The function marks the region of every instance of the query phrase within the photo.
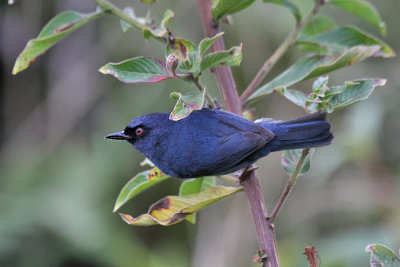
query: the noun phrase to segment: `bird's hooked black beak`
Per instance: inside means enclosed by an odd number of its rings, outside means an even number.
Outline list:
[[[118,140],[126,140],[130,138],[128,135],[124,134],[124,131],[120,131],[122,132],[113,133],[105,136],[104,138]]]

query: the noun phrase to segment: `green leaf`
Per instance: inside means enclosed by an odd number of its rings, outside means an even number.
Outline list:
[[[212,16],[216,19],[219,19],[224,16],[238,12],[246,8],[252,4],[255,0],[213,0],[212,3],[211,12]]]
[[[171,39],[167,45],[166,54],[167,58],[170,54],[174,54],[178,59],[178,65],[177,70],[183,73],[194,72],[198,69],[198,49],[194,44],[187,40],[180,38]]]
[[[301,20],[301,15],[300,11],[297,6],[290,2],[291,1],[285,0],[263,0],[263,2],[279,5],[280,5],[289,9],[294,16],[297,22]]]
[[[319,77],[314,83],[313,88],[313,92],[308,96],[299,91],[295,90],[287,89],[283,87],[276,90],[291,102],[303,108],[308,112],[314,112],[319,110],[323,110],[330,113],[334,111],[348,106],[368,98],[377,86],[381,86],[385,85],[386,81],[385,79],[376,78],[370,79],[363,79],[346,82],[340,86],[334,86],[331,88],[327,87],[328,77]]]
[[[354,27],[345,26],[344,27],[337,28],[330,31],[315,35],[309,36],[303,36],[297,39],[297,43],[302,44],[312,44],[324,47],[329,51],[334,51],[341,52],[352,47],[363,45],[364,46],[370,46],[379,45],[381,50],[373,56],[378,56],[386,58],[395,56],[394,50],[382,41],[377,38],[362,31]]]
[[[158,201],[152,205],[147,213],[135,218],[126,214],[120,214],[123,220],[127,223],[131,225],[145,226],[157,224],[163,225],[165,226],[174,224],[180,222],[190,215],[215,202],[242,190],[242,187],[230,187],[216,186],[207,189],[199,193],[181,197],[177,196],[168,196]]]
[[[330,88],[327,85],[328,77],[320,77],[314,82],[313,91],[308,97],[300,91],[283,88],[278,88],[277,91],[290,101],[306,110],[308,112],[314,112],[319,110],[323,110],[329,113],[360,101],[367,99],[376,87],[385,85],[386,81],[385,79],[376,78],[370,79],[362,79],[345,82],[343,85]]]
[[[336,26],[335,22],[330,18],[322,15],[317,14],[312,18],[311,22],[308,23],[302,31],[300,35],[301,36],[310,36],[333,30]]]
[[[311,22],[309,22],[300,34],[300,36],[310,36],[315,35],[332,30],[337,27],[336,26],[335,22],[330,18],[322,15],[317,14],[312,18]],[[304,51],[307,51],[312,52],[318,54],[326,54],[328,53],[328,49],[317,44],[311,43],[306,43],[308,44],[302,43],[304,44],[298,44],[300,49]]]
[[[400,257],[394,251],[387,247],[383,245],[377,244],[371,244],[366,247],[366,252],[371,254],[370,261],[370,266],[373,267],[400,267]]]
[[[204,56],[200,63],[200,71],[203,71],[207,69],[212,67],[227,66],[239,66],[241,62],[242,56],[242,44],[240,44],[240,46],[233,47],[230,49],[226,51],[220,51],[213,53],[207,54],[209,55]]]
[[[288,89],[285,87],[280,87],[275,90],[284,96],[284,97],[293,103],[305,109],[306,109],[306,102],[308,99],[306,95],[298,90]]]
[[[335,53],[332,55],[316,55],[303,57],[278,76],[268,83],[257,89],[248,99],[246,105],[272,92],[277,89],[284,87],[288,87],[297,83],[311,78],[316,77],[340,68],[362,61],[374,55],[379,52],[381,46],[357,46],[349,49],[342,53]]]
[[[144,25],[146,24],[146,18],[138,17],[137,18],[134,12],[134,9],[131,7],[125,7],[123,10],[123,12],[133,19],[137,20],[140,23]],[[133,29],[134,29],[131,25],[123,20],[120,20],[121,28],[123,32],[127,32]]]
[[[109,63],[99,69],[100,72],[104,74],[110,74],[119,80],[125,83],[150,83],[159,82],[166,79],[177,78],[177,77],[171,76],[166,67],[165,62],[159,59],[152,57],[138,57],[126,60],[119,63]]]
[[[132,178],[122,189],[116,201],[113,212],[115,212],[129,200],[143,191],[148,188],[171,177],[162,173],[159,169],[155,167],[153,169],[141,172]]]
[[[303,149],[297,149],[293,150],[285,150],[282,155],[281,158],[281,163],[287,174],[290,176],[292,175],[301,157]],[[305,173],[309,170],[311,162],[311,157],[315,149],[310,149],[310,151],[304,161],[298,175],[299,176]]]
[[[165,11],[161,22],[159,27],[154,29],[150,27],[147,27],[143,29],[142,33],[146,40],[148,40],[153,37],[164,37],[168,32],[167,28],[166,27],[172,19],[174,17],[174,13],[170,10],[169,9]]]
[[[370,23],[379,29],[382,35],[386,35],[386,27],[385,23],[381,18],[378,12],[374,6],[370,3],[364,0],[330,0],[326,2],[331,5],[335,6],[356,16]]]
[[[186,180],[181,184],[179,192],[179,196],[185,196],[195,194],[205,190],[211,187],[215,186],[215,177],[211,176],[207,176],[205,177],[189,179]]]
[[[179,192],[179,196],[185,196],[189,195],[196,194],[209,188],[215,186],[215,178],[213,177],[207,176],[209,177],[205,177],[190,179],[186,180],[181,184]],[[194,213],[185,218],[187,220],[193,224],[196,222],[196,213]]]
[[[212,45],[216,40],[224,34],[224,32],[219,32],[221,33],[217,33],[214,37],[210,38],[206,38],[200,41],[202,42],[199,43],[198,52],[198,56],[199,58],[202,57],[205,53]]]
[[[87,23],[105,14],[103,11],[95,12],[88,14],[84,14],[72,11],[67,11],[59,14],[48,22],[38,36],[38,37],[29,41],[24,49],[18,57],[16,61],[12,72],[14,75],[24,70],[39,56],[45,52],[59,41],[70,33],[78,29]]]
[[[194,110],[200,110],[203,108],[205,95],[206,90],[205,89],[201,92],[193,93],[194,94],[182,95],[181,93],[175,92],[171,93],[170,97],[173,99],[177,100],[177,102],[173,110],[170,114],[169,119],[175,121],[177,121],[187,117]]]
[[[367,79],[355,80],[347,82],[340,86],[336,86],[331,88],[330,90],[326,92],[326,100],[328,104],[328,108],[327,111],[330,112],[340,109],[352,104],[359,102],[368,98],[377,86],[384,86],[386,82],[386,79],[376,78],[371,79]]]

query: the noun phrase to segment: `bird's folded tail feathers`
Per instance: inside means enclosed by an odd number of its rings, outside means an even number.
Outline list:
[[[309,114],[298,118],[285,121],[271,122],[265,123],[261,122],[260,125],[272,131],[276,137],[270,142],[271,152],[276,151],[292,149],[309,148],[323,146],[330,144],[333,138],[333,136],[330,130],[330,124],[325,119],[327,114],[322,112],[316,112],[318,113]]]

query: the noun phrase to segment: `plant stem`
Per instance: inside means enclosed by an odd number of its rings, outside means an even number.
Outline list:
[[[301,21],[297,22],[294,30],[292,31],[264,64],[240,97],[241,102],[244,103],[249,96],[265,77],[282,56],[286,53],[287,49],[293,44],[298,37],[301,32],[307,24],[311,21],[313,17],[316,13],[321,4],[320,1],[316,1],[312,9]]]
[[[226,109],[234,113],[241,115],[242,111],[241,103],[237,92],[236,87],[231,71],[230,67],[218,67],[213,69],[213,71],[216,76],[218,84],[220,88],[221,93],[223,97]],[[214,37],[220,30],[218,25],[211,15],[210,9],[211,7],[211,0],[198,0],[198,4],[201,18],[205,32],[208,37]],[[214,52],[221,51],[225,50],[224,42],[222,37],[217,39],[211,47],[211,51]]]
[[[105,12],[108,12],[116,16],[129,24],[133,27],[141,31],[142,31],[147,27],[141,23],[140,22],[124,13],[123,11],[107,0],[93,0],[96,4],[102,8]],[[165,38],[153,36],[153,38],[161,42],[166,43],[166,39]]]
[[[311,149],[307,148],[302,150],[302,153],[300,158],[292,174],[287,182],[279,199],[270,216],[268,219],[272,224],[279,213],[282,207],[289,195],[292,189],[295,184],[301,169],[303,165],[305,160],[309,154]]]
[[[276,267],[280,266],[278,254],[276,247],[273,225],[264,219],[269,216],[266,209],[257,175],[253,170],[245,174],[243,178],[242,184],[244,188],[250,205],[258,239],[261,253],[265,253],[267,257],[261,262],[262,266]],[[235,113],[241,115],[242,111],[242,105],[239,97],[237,93],[233,77],[229,67],[219,67],[214,70],[225,104],[227,110]],[[208,38],[216,35],[220,30],[216,21],[212,18],[210,10],[212,4],[211,0],[198,0],[198,5],[204,29]],[[210,49],[214,52],[224,50],[223,38],[219,38]]]
[[[253,171],[249,171],[247,177],[243,177],[242,185],[244,188],[247,195],[256,229],[259,244],[261,253],[265,253],[267,256],[264,262],[261,263],[263,267],[280,267],[279,256],[277,249],[275,236],[274,229],[274,225],[269,221],[265,219],[268,218],[268,214],[260,187],[259,180],[256,173]]]
[[[196,86],[199,90],[201,93],[204,89],[205,93],[205,96],[210,107],[215,107],[215,104],[213,99],[209,93],[208,93],[206,89],[201,83],[198,78],[193,78],[192,76],[191,80]]]

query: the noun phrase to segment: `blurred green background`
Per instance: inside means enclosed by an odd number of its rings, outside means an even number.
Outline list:
[[[67,37],[20,74],[12,76],[11,71],[16,58],[30,38],[35,38],[47,21],[60,12],[69,9],[85,12],[94,11],[95,5],[89,0],[50,0],[18,1],[11,7],[3,0],[0,6],[0,266],[257,266],[250,261],[259,248],[245,193],[239,193],[201,211],[196,225],[185,222],[172,226],[130,227],[111,211],[121,187],[135,174],[146,168],[138,166],[144,157],[126,143],[105,141],[102,136],[122,129],[132,117],[151,112],[166,112],[172,110],[174,103],[169,97],[171,91],[188,92],[195,89],[191,84],[179,81],[166,81],[161,83],[126,85],[109,76],[100,74],[97,69],[108,62],[116,62],[139,55],[151,55],[163,58],[163,47],[153,39],[146,43],[138,31],[122,34],[117,18],[109,17],[101,18]],[[329,85],[338,85],[347,80],[366,77],[388,78],[387,86],[377,89],[368,100],[329,116],[335,136],[333,145],[316,150],[310,172],[300,178],[276,222],[276,232],[282,266],[309,266],[302,252],[304,247],[312,245],[318,250],[323,266],[368,266],[369,258],[364,246],[371,243],[382,243],[397,250],[400,246],[400,93],[400,58],[389,59],[375,58],[330,74]],[[266,59],[283,40],[295,23],[288,10],[258,1],[249,8],[233,16],[233,26],[224,25],[227,48],[243,42],[243,60],[240,68],[233,69],[238,88],[243,90]],[[198,43],[204,36],[195,1],[163,1],[148,7],[136,1],[113,1],[120,7],[132,5],[139,16],[144,16],[149,7],[158,17],[169,7],[176,13],[170,27],[176,35]],[[280,163],[280,152],[258,161],[261,186],[269,209],[273,207],[287,179]],[[150,204],[168,194],[177,194],[180,180],[171,179],[145,192],[128,203],[121,211],[136,216],[146,211]],[[278,95],[272,95],[257,104],[257,116],[285,119],[301,115],[303,111]],[[397,52],[400,45],[400,24],[398,0],[374,1],[387,24],[388,34],[385,39]],[[339,25],[353,24],[379,35],[376,29],[345,13],[325,6],[321,12],[332,15]],[[269,75],[269,79],[284,69],[302,54],[293,47]],[[214,96],[219,96],[215,79],[207,72],[201,80]],[[295,87],[310,92],[311,80]],[[311,0],[295,1],[305,10],[310,6]]]

